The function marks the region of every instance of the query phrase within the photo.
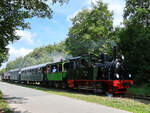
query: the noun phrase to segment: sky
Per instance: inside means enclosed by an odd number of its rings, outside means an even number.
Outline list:
[[[31,19],[28,19],[25,21],[30,22],[31,29],[22,31],[16,31],[16,34],[22,37],[21,38],[21,39],[12,43],[8,45],[9,51],[9,58],[7,62],[3,63],[0,69],[5,67],[8,61],[10,61],[14,60],[18,57],[24,56],[28,54],[34,50],[35,48],[43,46],[50,44],[58,43],[66,39],[67,35],[72,24],[70,20],[70,18],[72,18],[80,11],[85,8],[90,8],[91,6],[91,2],[96,2],[96,0],[70,0],[68,3],[61,6],[60,4],[56,4],[51,7],[53,11],[53,18],[51,19],[46,19],[48,18],[43,19],[37,18],[35,17]],[[120,24],[123,20],[122,16],[123,14],[123,10],[125,6],[125,0],[103,0],[103,2],[108,4],[108,9],[111,11],[113,11],[114,16],[113,24],[115,27],[120,25]]]

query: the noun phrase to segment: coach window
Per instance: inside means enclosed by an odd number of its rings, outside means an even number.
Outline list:
[[[70,64],[69,63],[65,63],[64,66],[64,70],[65,72],[68,71],[68,70],[70,66]]]
[[[59,64],[59,72],[62,72],[62,64]]]
[[[84,67],[88,65],[85,59],[81,59],[81,66]]]
[[[38,74],[38,69],[34,69],[36,74],[37,72]]]
[[[74,69],[74,63],[71,59],[70,64],[70,68],[73,69]]]
[[[36,70],[35,68],[37,74],[39,71],[38,67]]]
[[[33,69],[33,73],[36,73],[36,69]]]
[[[35,72],[32,68],[31,73],[35,73]]]
[[[34,74],[35,73],[37,72],[37,69],[32,69]]]
[[[76,61],[73,61],[73,69],[76,69],[77,68],[77,64]]]
[[[42,72],[41,71],[41,68],[38,68],[38,73]]]
[[[79,68],[80,67],[80,63],[79,60],[77,60],[75,62],[76,64],[76,68]]]
[[[51,72],[53,73],[58,72],[58,70],[57,65],[52,65],[51,68]]]
[[[71,62],[71,67],[72,69],[76,69],[76,62],[74,61]]]
[[[47,66],[47,73],[51,73],[51,69],[50,66]]]

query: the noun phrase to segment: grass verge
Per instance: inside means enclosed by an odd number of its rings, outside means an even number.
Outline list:
[[[11,109],[9,108],[5,100],[3,98],[1,90],[0,92],[0,113],[12,113]]]
[[[35,89],[47,92],[48,93],[64,96],[76,99],[83,100],[85,101],[94,103],[104,105],[111,107],[116,108],[123,110],[129,111],[135,113],[150,113],[150,101],[136,100],[125,98],[112,98],[104,96],[99,96],[91,94],[83,94],[76,92],[71,92],[60,90],[54,89],[40,88],[42,87],[32,86],[24,85],[24,86]]]
[[[139,86],[135,86],[128,89],[129,94],[137,95],[144,96],[150,96],[150,85],[149,87],[146,83],[145,85]]]

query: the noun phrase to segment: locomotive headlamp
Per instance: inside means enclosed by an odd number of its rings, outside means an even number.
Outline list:
[[[118,61],[116,64],[116,68],[119,68],[120,63]]]
[[[121,59],[124,60],[124,55],[121,55]]]
[[[119,78],[119,74],[117,72],[116,74],[116,78]]]
[[[129,74],[129,78],[133,77],[131,76],[133,75]]]

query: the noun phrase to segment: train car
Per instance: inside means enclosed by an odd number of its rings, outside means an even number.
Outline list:
[[[59,87],[63,88],[67,88],[67,77],[68,79],[67,74],[67,70],[69,67],[69,62],[65,61],[60,61],[62,62],[59,62],[47,64],[46,68],[47,70],[47,81],[49,86]]]
[[[21,73],[19,68],[17,69],[11,70],[9,71],[10,77],[10,81],[17,82],[21,81],[20,80]]]
[[[68,87],[72,88],[85,89],[96,91],[100,91],[100,90],[108,94],[122,94],[127,93],[127,88],[128,88],[133,85],[133,82],[131,74],[128,71],[124,66],[123,55],[121,59],[117,57],[117,47],[115,47],[114,50],[114,55],[113,59],[107,59],[107,54],[103,53],[101,56],[101,58],[97,58],[96,56],[92,55],[85,55],[78,57],[77,57],[70,59],[70,67],[67,73],[68,77],[67,81]]]
[[[1,80],[4,81],[4,73],[2,73],[1,76]]]
[[[46,72],[45,68],[46,64],[40,64],[38,65],[32,66],[23,68],[21,69],[21,73],[20,82],[29,83],[41,82],[42,84],[46,79]]]
[[[9,70],[8,72],[4,72],[3,76],[3,80],[6,81],[10,81],[10,75]]]

